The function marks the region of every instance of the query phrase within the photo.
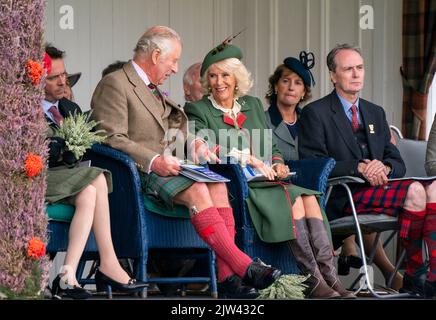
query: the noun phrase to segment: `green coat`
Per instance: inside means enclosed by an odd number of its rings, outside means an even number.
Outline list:
[[[299,195],[320,195],[320,193],[293,185],[276,182],[254,182],[249,184],[249,196],[246,201],[252,221],[259,236],[263,241],[273,243],[295,239],[295,233],[289,198],[292,204]],[[268,134],[260,134],[259,149],[271,150],[272,158],[272,163],[283,162],[282,157],[270,130],[266,123],[262,102],[257,98],[248,95],[237,99],[241,107],[241,112],[246,118],[241,127],[224,123],[223,112],[215,108],[207,97],[203,97],[199,102],[185,104],[184,109],[190,121],[195,121],[194,129],[196,133],[205,129],[210,129],[216,137],[219,137],[219,130],[227,130],[227,136],[238,135],[239,139],[239,149],[251,146],[246,134],[255,135],[257,129]],[[268,153],[263,154],[258,148],[253,151],[257,158],[264,160],[268,159]],[[220,156],[230,151],[231,146],[224,149],[223,143],[213,142],[220,145]]]

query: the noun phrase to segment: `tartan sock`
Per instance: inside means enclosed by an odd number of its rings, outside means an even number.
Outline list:
[[[425,220],[423,232],[423,236],[428,248],[430,264],[430,270],[428,274],[428,281],[432,282],[436,281],[436,203],[427,203],[427,214]]]
[[[400,217],[400,223],[401,227],[400,232],[400,237],[402,240],[403,245],[406,251],[407,260],[406,273],[413,277],[417,277],[428,272],[422,257],[422,251],[423,247],[422,244],[424,221],[426,214],[426,210],[420,211],[410,211],[403,208]]]
[[[234,241],[227,231],[224,221],[215,207],[211,207],[201,211],[190,219],[199,236],[212,248],[212,250],[216,253],[217,257],[221,258],[237,275],[243,278],[247,270],[248,266],[252,263],[252,259],[238,248],[235,244]]]
[[[235,238],[235,223],[233,215],[232,208],[226,207],[221,207],[217,209],[224,222],[228,232],[233,242]],[[218,276],[217,274],[218,282],[221,282],[235,273],[233,271],[226,263],[224,260],[217,256]]]

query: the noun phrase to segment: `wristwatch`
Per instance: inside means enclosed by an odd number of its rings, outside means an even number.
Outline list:
[[[190,216],[192,217],[196,215],[200,212],[196,207],[197,206],[192,206],[190,209]]]

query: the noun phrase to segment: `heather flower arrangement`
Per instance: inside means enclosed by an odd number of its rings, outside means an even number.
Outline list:
[[[41,102],[44,97],[43,86],[43,55],[42,42],[45,0],[16,0],[2,2],[0,9],[0,75],[0,184],[2,188],[0,195],[0,296],[9,298],[40,297],[48,278],[49,261],[44,251],[47,241],[47,219],[44,208],[44,200],[46,185],[46,172],[47,146],[45,140],[46,126]]]
[[[54,130],[54,135],[65,140],[66,150],[72,152],[76,159],[80,159],[91,146],[95,143],[100,143],[104,141],[106,137],[100,134],[106,132],[103,130],[92,131],[100,123],[89,119],[92,113],[92,109],[90,112],[81,114],[75,113],[70,116],[66,117],[59,127]]]

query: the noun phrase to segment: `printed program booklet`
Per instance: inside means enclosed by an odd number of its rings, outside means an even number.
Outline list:
[[[193,180],[199,182],[229,182],[230,180],[214,172],[203,166],[192,164],[181,164],[181,169],[180,174]]]

